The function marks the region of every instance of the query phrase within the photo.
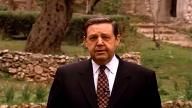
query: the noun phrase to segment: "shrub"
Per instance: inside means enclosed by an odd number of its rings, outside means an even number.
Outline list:
[[[168,91],[164,90],[166,89],[160,88],[159,91],[160,95],[169,95]]]
[[[37,1],[37,5],[43,7],[44,3],[45,5],[45,0],[35,0]]]
[[[29,85],[25,85],[23,88],[22,93],[22,98],[21,96],[22,100],[23,101],[29,102],[30,100],[31,95],[32,96],[31,92],[30,87]]]
[[[0,11],[0,31],[4,33],[2,34],[6,34],[10,37],[15,38],[22,38],[26,39],[31,29],[33,24],[39,13],[35,12],[26,12],[22,11],[14,12],[15,13],[8,11]],[[80,15],[74,14],[69,24],[69,26],[66,33],[64,37],[64,40],[70,44],[70,43],[75,44],[73,43],[77,44],[81,43],[82,38],[83,34],[83,31],[82,31],[84,23],[91,17],[95,16],[93,15]],[[119,15],[108,15],[108,17],[110,17],[119,23],[121,33],[122,32],[125,30],[125,25],[128,25],[128,18],[127,16]]]
[[[5,101],[6,103],[10,103],[13,102],[15,94],[15,91],[13,87],[11,86],[9,87],[5,90]]]
[[[189,79],[188,81],[188,85],[186,86],[185,93],[186,91],[185,98],[188,100],[192,100],[192,79]]]
[[[4,11],[8,10],[7,6],[3,5],[0,4],[0,11]]]
[[[27,38],[26,37],[29,33],[32,27],[32,25],[35,21],[36,18],[38,14],[37,12],[30,12],[18,11],[14,12],[10,11],[0,11],[0,28],[1,32],[3,32],[9,36],[14,36],[12,37],[17,36],[23,37]]]
[[[84,23],[90,18],[95,16],[91,15],[74,15],[69,25],[69,27],[65,35],[64,41],[65,39],[70,45],[70,43],[75,44],[73,43],[78,44],[82,42],[83,33],[82,29],[83,30]],[[121,34],[125,29],[126,23],[128,26],[129,22],[128,24],[128,18],[127,16],[119,15],[109,15],[107,16],[118,22]]]
[[[119,14],[120,12],[121,1],[122,2],[121,0],[102,0],[104,1],[100,1],[96,6],[96,11],[101,12],[101,13],[110,15],[115,14]]]
[[[35,99],[36,102],[41,102],[45,101],[45,97],[47,96],[47,91],[45,86],[41,85],[39,85],[36,89],[35,94],[36,98]]]

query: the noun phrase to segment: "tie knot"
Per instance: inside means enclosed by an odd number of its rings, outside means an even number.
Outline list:
[[[99,71],[103,71],[107,68],[106,67],[105,65],[100,65],[99,69],[101,70]]]

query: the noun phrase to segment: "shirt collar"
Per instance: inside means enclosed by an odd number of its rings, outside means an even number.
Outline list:
[[[119,63],[119,61],[115,55],[114,55],[109,63],[106,64],[106,66],[113,75],[117,70]],[[98,64],[93,61],[95,60],[92,60],[93,71],[94,73],[98,72],[99,66],[101,65],[98,65]]]

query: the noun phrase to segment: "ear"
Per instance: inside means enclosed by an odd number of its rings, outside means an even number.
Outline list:
[[[120,43],[121,37],[120,39],[120,35],[119,33],[116,37],[116,45],[117,47]]]
[[[86,36],[83,36],[83,44],[86,49],[87,47],[87,45]]]

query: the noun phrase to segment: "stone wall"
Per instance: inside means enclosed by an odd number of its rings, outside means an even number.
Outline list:
[[[181,100],[178,100],[174,101],[167,101],[162,103],[162,108],[192,108],[192,101],[185,101]],[[14,105],[8,106],[10,105],[0,105],[0,108],[46,108],[46,103],[34,104],[35,103],[31,103],[27,104]]]
[[[184,18],[188,23],[192,24],[192,0],[187,0],[187,4],[185,8],[184,14]]]
[[[52,80],[56,70],[59,66],[78,61],[84,60],[90,58],[87,56],[71,57],[64,55],[49,55],[37,54],[22,52],[5,50],[1,50],[3,51],[0,51],[0,70],[4,72],[8,72],[9,74],[13,75],[14,78],[29,81],[38,81],[36,82],[48,81]],[[179,100],[175,101],[171,101],[163,102],[162,104],[163,108],[192,108],[192,101],[186,101]],[[141,59],[140,54],[139,52],[128,52],[130,53],[122,54],[121,58],[127,61],[132,62],[137,64],[141,64],[140,59]],[[46,108],[46,103],[37,104],[31,103],[27,104],[23,104],[15,105],[8,106],[10,105],[0,105],[0,108]]]
[[[59,66],[74,62],[75,62],[87,59],[90,58],[87,56],[71,57],[64,55],[51,55],[35,54],[23,52],[13,51],[6,50],[2,50],[1,52],[0,50],[0,70],[4,72],[6,72],[12,75],[13,75],[14,78],[22,80],[31,81],[42,82],[47,81],[51,81],[53,78],[56,70]],[[140,53],[138,52],[132,52],[121,55],[121,58],[127,61],[133,62],[137,64],[140,64]]]
[[[34,104],[35,103],[31,103],[27,104],[23,104],[13,105],[9,105],[3,104],[5,105],[0,105],[0,108],[46,108],[46,103]]]
[[[174,101],[167,101],[163,103],[162,104],[163,108],[192,108],[192,101],[191,101],[178,100]]]
[[[152,16],[151,13],[152,10],[153,14],[156,14],[158,10],[158,6],[159,6],[158,20],[162,22],[177,21],[183,21],[191,24],[192,22],[192,0],[177,0],[177,9],[175,10],[177,14],[176,17],[172,17],[170,13],[171,7],[172,9],[171,4],[172,0],[160,0],[160,1],[159,5],[158,2],[159,0],[122,0],[122,7],[121,5],[122,10],[126,13],[130,13],[140,15],[145,15]]]

